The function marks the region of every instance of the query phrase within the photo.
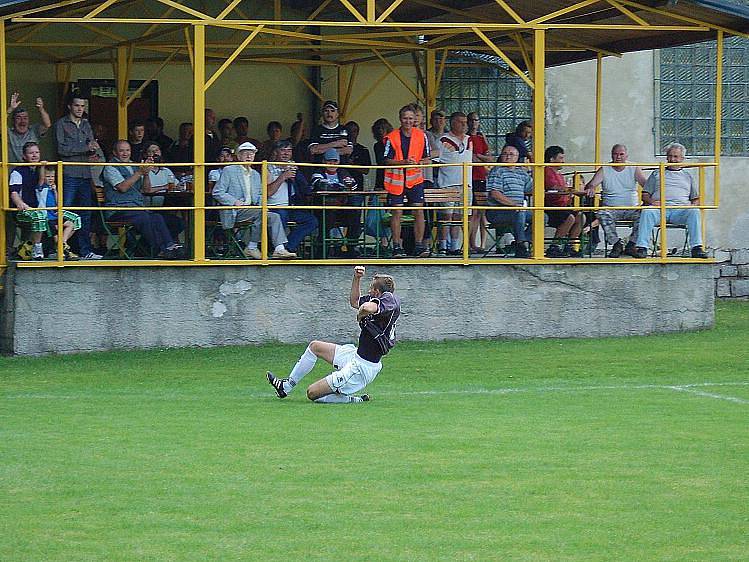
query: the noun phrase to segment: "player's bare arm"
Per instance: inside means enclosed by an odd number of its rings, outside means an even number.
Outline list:
[[[361,305],[358,310],[357,315],[357,321],[359,321],[366,317],[371,315],[377,313],[378,309],[377,303],[371,302],[366,302]]]
[[[365,273],[365,266],[355,266],[353,271],[352,284],[350,294],[350,304],[352,308],[359,309],[359,298],[361,297],[360,282]]]

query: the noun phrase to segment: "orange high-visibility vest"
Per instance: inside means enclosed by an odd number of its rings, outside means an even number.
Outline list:
[[[404,190],[404,183],[406,189],[410,189],[424,181],[423,174],[421,168],[409,168],[405,169],[405,178],[403,168],[389,168],[384,170],[384,184],[385,190],[389,193],[397,196],[402,194]],[[414,127],[411,132],[411,139],[409,147],[408,157],[416,161],[421,160],[426,143],[426,137],[423,131]],[[393,160],[405,160],[403,153],[401,142],[400,129],[396,129],[384,137],[389,140],[394,149],[395,154]]]

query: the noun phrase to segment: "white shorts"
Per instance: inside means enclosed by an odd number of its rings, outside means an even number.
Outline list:
[[[336,345],[333,364],[336,370],[324,378],[332,390],[338,393],[350,395],[360,391],[373,381],[383,366],[381,362],[375,363],[370,362],[358,356],[356,352],[357,348],[352,344]]]

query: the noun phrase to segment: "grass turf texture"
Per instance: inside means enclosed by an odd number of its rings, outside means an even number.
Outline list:
[[[386,360],[384,370],[370,388],[372,403],[353,405],[308,404],[301,389],[279,401],[263,378],[266,367],[285,374],[304,346],[269,345],[260,347],[129,352],[38,358],[0,358],[0,559],[5,560],[645,560],[746,560],[749,513],[749,360],[747,353],[749,303],[718,304],[716,329],[702,332],[618,339],[401,343]],[[310,383],[327,372],[321,364],[302,383]],[[706,382],[726,384],[672,389],[666,386]]]

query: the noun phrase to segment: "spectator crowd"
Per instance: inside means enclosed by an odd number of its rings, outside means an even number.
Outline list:
[[[461,256],[465,244],[471,253],[486,254],[488,227],[505,230],[513,236],[514,257],[530,257],[532,214],[528,209],[533,192],[531,123],[525,120],[506,136],[496,158],[480,126],[478,113],[432,111],[427,124],[421,107],[409,104],[399,109],[397,129],[384,117],[372,123],[373,151],[360,143],[360,125],[353,121],[341,123],[337,101],[323,102],[320,122],[309,129],[301,113],[286,134],[280,121],[269,121],[263,141],[250,136],[250,122],[245,116],[218,119],[212,108],[205,111],[206,205],[218,207],[207,211],[207,222],[221,226],[206,236],[208,244],[225,249],[234,244],[247,259],[261,259],[262,226],[267,227],[268,255],[274,259],[292,260],[314,244],[322,245],[324,256],[357,257],[366,251],[396,257]],[[57,251],[61,232],[64,259],[99,260],[113,252],[108,238],[115,228],[138,246],[134,251],[147,258],[176,259],[186,258],[188,212],[158,208],[164,206],[181,207],[188,193],[198,189],[190,163],[194,160],[194,126],[188,122],[179,124],[177,140],[165,135],[163,120],[157,117],[130,122],[127,136],[106,147],[107,130],[87,120],[87,101],[75,93],[68,101],[65,114],[53,123],[41,97],[33,102],[39,117],[34,124],[18,93],[10,97],[9,158],[18,165],[10,173],[10,198],[14,220],[9,221],[9,249],[21,259],[41,260]],[[613,146],[610,163],[599,168],[584,186],[576,187],[559,171],[566,154],[561,146],[546,147],[544,181],[547,226],[556,230],[545,251],[552,258],[581,257],[583,235],[595,238],[600,226],[610,257],[646,258],[650,250],[653,229],[660,224],[661,182],[658,169],[648,175],[640,166],[629,165],[626,145]],[[666,148],[665,201],[667,222],[686,226],[692,257],[707,258],[702,242],[699,189],[685,164],[686,148],[675,142]],[[377,215],[373,229],[362,207],[374,201],[371,191],[383,196],[390,213]],[[63,217],[58,216],[56,167],[44,164],[58,158],[63,161]],[[52,130],[57,154],[42,155],[39,142]],[[470,212],[468,233],[463,232],[463,197],[478,208]],[[450,200],[429,198],[437,190],[460,194]],[[590,206],[599,197],[601,206],[595,211],[576,211],[572,206]],[[369,191],[364,187],[371,165],[385,166],[374,171]],[[266,186],[257,165],[268,160]],[[632,230],[627,242],[618,235],[623,224]],[[268,210],[265,218],[260,208],[265,190]],[[182,204],[170,204],[175,193],[182,194]],[[13,244],[17,227],[21,233],[21,244]],[[365,245],[366,233],[375,241]],[[99,203],[107,210],[93,210]],[[497,161],[505,166],[486,166]]]

